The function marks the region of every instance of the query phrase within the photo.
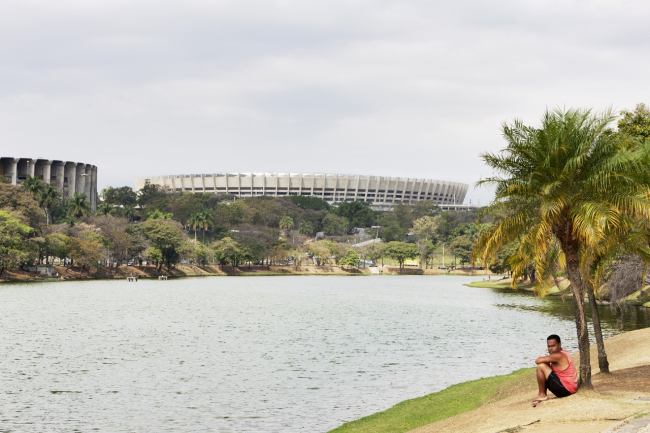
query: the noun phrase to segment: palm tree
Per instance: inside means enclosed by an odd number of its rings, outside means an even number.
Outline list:
[[[53,205],[60,200],[61,195],[54,186],[49,184],[45,184],[40,191],[38,197],[39,205],[44,209],[46,216],[46,224],[49,225],[50,223],[50,210]]]
[[[202,228],[202,231],[203,241],[205,241],[205,231],[210,227],[211,223],[211,217],[210,213],[204,210],[205,211],[200,211],[198,214],[198,223],[199,221]]]
[[[588,253],[599,249],[607,238],[608,227],[617,227],[626,217],[635,220],[650,217],[649,173],[646,165],[648,156],[647,146],[632,141],[610,131],[609,126],[616,118],[611,109],[601,114],[592,114],[591,110],[557,110],[545,112],[540,129],[528,127],[518,120],[503,126],[503,133],[508,145],[498,154],[482,154],[483,160],[500,174],[477,183],[496,186],[495,199],[483,214],[505,211],[492,227],[484,232],[477,243],[475,253],[487,262],[494,258],[500,248],[511,242],[520,244],[516,256],[532,258],[539,275],[548,275],[550,252],[555,241],[564,257],[574,304],[574,311],[580,356],[579,370],[582,387],[592,388],[588,332],[584,300],[590,276]],[[513,286],[523,273],[523,266],[513,266]],[[537,278],[536,289],[548,284],[548,279]]]
[[[124,217],[128,218],[129,222],[132,222],[135,217],[136,214],[136,210],[134,206],[125,206],[123,209],[122,213]]]
[[[114,211],[113,205],[109,204],[109,203],[104,201],[97,206],[96,214],[100,215],[107,216],[115,212]]]
[[[310,221],[304,220],[299,224],[299,233],[306,236],[309,236],[313,234],[313,227]]]
[[[22,189],[30,194],[33,199],[37,199],[40,193],[43,188],[43,182],[40,178],[34,177],[27,175],[25,180],[21,184]]]
[[[289,216],[283,216],[280,220],[279,225],[280,229],[286,230],[288,236],[290,230],[294,227],[294,223],[292,218]]]
[[[196,240],[197,234],[197,228],[201,223],[201,218],[198,212],[191,215],[188,221],[188,224],[192,226],[194,231],[195,239],[195,245],[197,242],[197,238]]]
[[[67,215],[73,217],[78,218],[82,216],[86,216],[90,214],[90,204],[87,199],[86,195],[82,193],[75,193],[68,202],[68,208]]]
[[[75,223],[75,221],[74,217],[70,216],[65,216],[62,221],[67,224],[70,226],[68,227],[74,227]]]

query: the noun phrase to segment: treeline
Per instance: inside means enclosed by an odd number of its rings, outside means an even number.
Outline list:
[[[392,211],[374,212],[366,202],[345,202],[333,207],[321,198],[307,196],[238,198],[231,196],[181,192],[167,193],[150,183],[137,192],[127,186],[116,188],[109,187],[102,191],[97,211],[91,214],[89,199],[80,193],[65,201],[56,190],[39,179],[28,177],[20,187],[0,183],[0,222],[3,235],[0,267],[4,269],[32,263],[69,263],[91,272],[101,265],[118,266],[126,262],[155,264],[159,270],[164,266],[170,269],[180,263],[203,265],[216,263],[226,266],[239,266],[246,263],[299,265],[306,259],[317,265],[337,264],[350,267],[391,258],[401,266],[408,260],[419,259],[424,268],[431,265],[444,244],[448,256],[463,265],[470,262],[472,249],[479,232],[476,213],[442,212],[435,202],[397,203]],[[384,242],[366,242],[377,237]],[[365,241],[367,245],[355,246]]]

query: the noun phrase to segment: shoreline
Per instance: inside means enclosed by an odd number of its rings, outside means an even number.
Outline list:
[[[650,285],[646,285],[636,292],[625,298],[625,303],[630,306],[634,306],[646,308],[650,308]],[[472,287],[498,289],[507,289],[510,287],[511,279],[499,279],[488,281],[478,281],[467,284],[464,286]],[[559,281],[560,287],[554,286],[548,290],[545,296],[554,297],[571,298],[571,293],[569,289],[569,281],[566,279]],[[533,284],[529,283],[519,283],[516,290],[522,290],[528,292],[534,292]],[[606,298],[604,301],[600,300],[596,300],[598,304],[607,302]]]
[[[605,341],[612,374],[606,375],[599,374],[596,347],[591,347],[592,372],[594,381],[594,390],[579,390],[576,394],[564,399],[551,398],[536,408],[530,407],[530,402],[536,393],[535,368],[520,369],[506,375],[488,377],[457,384],[431,394],[401,402],[388,409],[339,426],[328,433],[360,433],[365,432],[384,433],[410,432],[415,433],[456,432],[460,433],[544,431],[596,433],[614,427],[629,418],[647,416],[650,411],[650,360],[643,348],[650,347],[650,328],[622,333]],[[575,363],[579,362],[578,353],[572,355]]]
[[[372,274],[370,268],[366,267],[345,269],[339,266],[317,266],[311,265],[298,267],[283,265],[267,265],[244,266],[233,268],[228,267],[224,269],[217,265],[179,265],[169,270],[163,268],[160,272],[156,272],[156,266],[132,266],[122,265],[117,268],[100,266],[97,271],[90,273],[77,267],[70,267],[54,265],[54,274],[59,274],[60,278],[40,276],[34,273],[22,270],[5,271],[5,275],[9,276],[9,280],[0,279],[0,283],[33,282],[54,282],[88,280],[118,280],[133,276],[139,279],[157,279],[160,275],[172,279],[181,278],[221,276],[382,276]],[[449,272],[436,269],[405,268],[401,271],[395,267],[386,266],[374,269],[381,270],[382,275],[405,275],[438,276],[446,275],[457,276],[483,276],[485,271],[473,270],[458,270]]]

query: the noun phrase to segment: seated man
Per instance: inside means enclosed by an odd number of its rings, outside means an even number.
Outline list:
[[[577,374],[575,366],[568,351],[562,349],[560,337],[554,334],[547,337],[547,346],[549,355],[544,357],[540,357],[535,360],[537,367],[537,379],[539,390],[538,396],[533,400],[532,405],[534,408],[539,402],[548,400],[547,391],[548,389],[556,396],[561,398],[571,395],[577,391]]]

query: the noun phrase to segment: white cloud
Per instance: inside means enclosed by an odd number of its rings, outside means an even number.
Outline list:
[[[650,6],[634,1],[436,2],[414,1],[187,1],[56,1],[4,1],[0,24],[0,136],[3,155],[44,156],[94,163],[100,167],[100,185],[130,185],[132,177],[159,174],[229,171],[290,171],[374,174],[456,180],[472,184],[490,173],[482,164],[479,153],[501,149],[500,123],[519,117],[534,124],[548,105],[632,108],[646,93],[647,50],[646,23]],[[489,191],[470,192],[469,197],[489,199]]]

